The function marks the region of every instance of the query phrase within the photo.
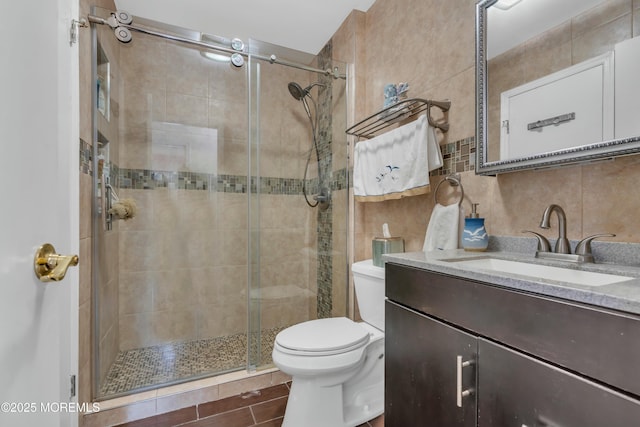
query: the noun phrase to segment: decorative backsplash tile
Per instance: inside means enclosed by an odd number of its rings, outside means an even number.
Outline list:
[[[440,168],[431,172],[431,176],[446,175],[458,172],[463,172],[475,170],[475,153],[476,149],[475,138],[476,137],[472,136],[467,138],[442,145],[441,146],[441,150],[443,157],[443,167]]]
[[[159,171],[144,169],[119,169],[117,165],[110,163],[111,176],[116,176],[115,188],[140,189],[169,188],[192,190],[202,190],[232,193],[247,193],[247,177],[239,175],[228,175],[224,174],[216,175],[203,173],[174,171]],[[432,176],[446,175],[451,173],[475,170],[475,137],[470,137],[452,142],[441,146],[444,166],[431,172]],[[303,180],[294,178],[260,177],[260,194],[287,195],[302,195]],[[349,172],[346,167],[329,173],[329,187],[333,191],[346,189],[352,183],[347,180]],[[92,174],[92,147],[80,138],[80,169],[82,173]],[[307,191],[312,194],[317,193],[318,183],[317,178],[307,181]],[[252,176],[251,183],[251,192],[256,193],[258,179]]]
[[[333,305],[332,287],[333,267],[333,204],[331,203],[326,210],[317,209],[317,261],[318,265],[316,281],[317,285],[317,318],[323,318],[332,317]],[[325,184],[333,191],[336,184],[331,173],[333,169],[332,143],[333,137],[333,117],[332,113],[333,107],[333,92],[332,88],[333,80],[330,76],[320,76],[320,82],[326,86],[320,88],[317,110],[319,119],[317,124],[318,136],[317,146],[320,160],[319,165],[321,176],[328,177],[330,182]],[[332,69],[333,46],[331,39],[323,48],[317,56],[319,69]]]
[[[80,173],[88,174],[89,175],[93,175],[92,152],[92,146],[85,141],[81,137],[79,140],[79,167]]]
[[[248,193],[247,176],[222,174],[217,175],[202,173],[175,171],[157,171],[145,169],[119,169],[116,165],[109,163],[111,176],[116,176],[115,188],[152,190],[156,188],[164,188],[190,190],[201,190],[230,193]],[[262,177],[251,177],[251,193],[257,193],[259,181],[259,194],[284,195],[302,195],[303,180],[294,178]],[[331,191],[345,189],[347,185],[347,172],[345,168],[329,174],[329,184]],[[311,194],[316,194],[319,181],[315,178],[307,181],[307,191]]]

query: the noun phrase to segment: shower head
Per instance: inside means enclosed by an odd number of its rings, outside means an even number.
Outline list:
[[[297,100],[302,100],[308,95],[311,88],[317,86],[325,87],[327,86],[318,82],[312,84],[303,89],[298,83],[294,82],[290,82],[288,85],[288,89],[291,95]]]
[[[290,82],[288,85],[288,89],[291,95],[297,100],[301,100],[309,93],[304,89],[302,89],[302,88],[298,83],[294,82]]]

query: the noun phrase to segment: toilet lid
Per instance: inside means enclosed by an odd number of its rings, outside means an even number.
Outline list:
[[[343,353],[362,346],[368,342],[370,337],[368,331],[355,322],[345,317],[338,317],[308,321],[289,327],[277,334],[276,338],[276,342],[280,347],[297,352],[330,354]]]

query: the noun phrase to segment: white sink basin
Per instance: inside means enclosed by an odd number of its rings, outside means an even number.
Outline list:
[[[450,259],[444,260],[461,266],[482,270],[507,273],[541,279],[566,282],[586,286],[601,286],[635,279],[632,277],[623,276],[578,270],[564,268],[516,261],[506,260],[489,257],[480,257],[478,258],[456,259]]]

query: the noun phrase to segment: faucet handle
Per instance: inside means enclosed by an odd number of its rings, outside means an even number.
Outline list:
[[[598,234],[587,237],[578,242],[575,251],[575,255],[592,255],[591,246],[591,241],[597,238],[604,237],[614,237],[617,235],[608,233],[604,233],[602,234]]]
[[[521,232],[526,233],[530,233],[534,235],[538,240],[538,244],[537,249],[538,252],[551,252],[551,247],[549,242],[546,237],[536,232],[528,230],[524,230]]]

